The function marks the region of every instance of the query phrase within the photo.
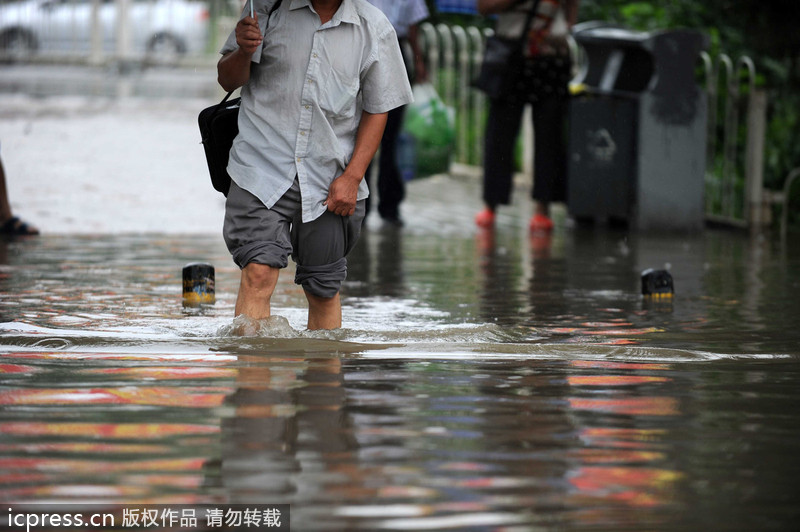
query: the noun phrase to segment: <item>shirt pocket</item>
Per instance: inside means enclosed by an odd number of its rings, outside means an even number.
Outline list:
[[[320,98],[320,106],[327,115],[336,118],[351,118],[355,116],[357,99],[360,83],[357,75],[346,74],[339,71],[335,68],[330,68],[327,72],[326,78]]]

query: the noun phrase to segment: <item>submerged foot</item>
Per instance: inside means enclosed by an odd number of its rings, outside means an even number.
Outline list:
[[[296,330],[292,328],[287,318],[274,315],[260,320],[251,318],[245,315],[241,315],[234,318],[233,322],[229,325],[225,326],[221,329],[219,335],[224,336],[255,337],[278,338],[288,338],[297,336],[298,334]]]

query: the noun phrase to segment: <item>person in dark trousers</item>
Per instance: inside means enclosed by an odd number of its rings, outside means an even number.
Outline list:
[[[405,197],[405,185],[397,163],[397,140],[402,129],[405,106],[389,111],[386,128],[381,144],[378,165],[377,189],[378,195],[377,210],[382,219],[389,224],[401,226],[400,205]],[[394,27],[398,37],[404,57],[407,72],[413,83],[427,81],[427,69],[418,40],[418,24],[430,16],[429,12],[424,0],[367,0],[380,9],[387,17]],[[372,201],[368,200],[367,211],[369,211]]]
[[[302,286],[309,305],[308,329],[331,329],[340,327],[342,318],[339,292],[347,272],[347,255],[359,238],[368,188],[363,176],[380,143],[389,110],[409,103],[413,99],[395,32],[385,15],[365,0],[285,0],[272,12],[273,1],[256,2],[253,18],[248,6],[222,49],[218,69],[218,82],[227,92],[242,87],[239,130],[232,147],[227,170],[233,180],[227,197],[223,236],[235,262],[242,270],[235,312],[256,321],[271,316],[270,299],[276,287],[280,269],[287,267],[289,254],[296,264],[295,283]],[[240,333],[251,333],[247,326]]]
[[[535,210],[529,224],[529,230],[549,232],[554,228],[550,215],[550,204],[566,200],[566,127],[568,104],[568,85],[572,72],[567,36],[577,19],[579,0],[539,0],[536,15],[531,25],[526,43],[523,75],[515,93],[509,99],[491,99],[485,134],[483,198],[486,208],[476,216],[475,222],[479,227],[490,228],[494,226],[497,207],[509,203],[513,186],[514,152],[525,104],[532,104],[534,129],[534,180],[532,192]],[[534,5],[534,0],[478,0],[478,9],[482,15],[497,15],[495,30],[498,35],[513,39],[522,33],[527,16]]]

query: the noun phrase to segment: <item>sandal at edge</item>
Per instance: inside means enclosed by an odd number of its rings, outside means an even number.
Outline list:
[[[15,236],[34,236],[39,234],[39,230],[31,225],[25,222],[16,216],[13,216],[0,225],[0,234]]]

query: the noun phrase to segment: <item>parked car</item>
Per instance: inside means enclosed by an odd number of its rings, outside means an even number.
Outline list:
[[[119,13],[127,13],[130,53],[141,56],[145,54],[157,60],[169,60],[184,54],[202,52],[207,44],[209,14],[205,2],[186,0],[126,0],[127,9],[120,11],[118,0],[20,0],[0,3],[0,57],[23,59],[38,54],[89,54],[95,41],[105,53],[119,53],[118,44],[122,18]],[[93,27],[97,31],[93,39]]]

